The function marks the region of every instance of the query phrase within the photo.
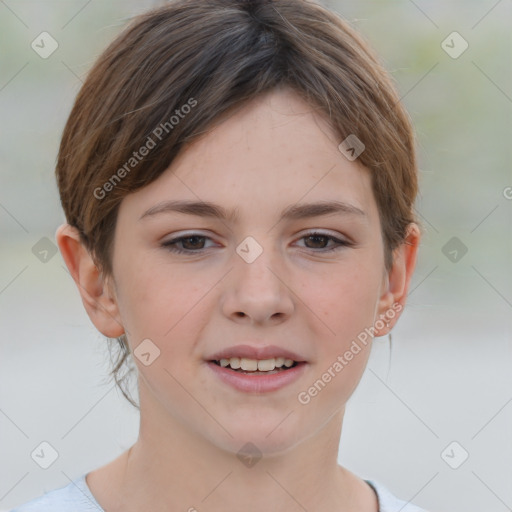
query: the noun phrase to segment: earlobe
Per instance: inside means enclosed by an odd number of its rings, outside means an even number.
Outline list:
[[[69,224],[63,224],[57,229],[55,237],[63,258],[71,276],[76,284],[89,317],[98,330],[107,337],[113,338],[121,336],[125,331],[122,325],[116,298],[113,292],[96,265],[91,255],[81,242],[78,230]]]
[[[378,310],[378,317],[386,324],[384,328],[378,330],[375,336],[382,336],[390,332],[397,321],[405,306],[411,280],[416,264],[418,251],[420,240],[420,230],[416,223],[412,223],[408,226],[406,238],[400,246],[396,248],[393,254],[393,263],[392,267],[387,275],[387,284],[379,301]]]

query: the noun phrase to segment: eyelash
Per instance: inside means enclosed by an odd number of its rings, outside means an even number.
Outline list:
[[[198,234],[192,234],[187,236],[179,237],[169,240],[161,244],[164,247],[171,252],[182,254],[197,254],[206,249],[193,250],[177,249],[177,244],[184,240],[193,238],[210,239],[209,237]],[[310,249],[314,252],[321,252],[326,253],[338,250],[344,247],[353,245],[351,242],[345,241],[324,233],[314,232],[309,232],[299,239],[301,240],[310,237],[322,237],[334,241],[337,245],[328,249]]]

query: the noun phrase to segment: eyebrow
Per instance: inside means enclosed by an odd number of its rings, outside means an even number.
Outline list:
[[[226,221],[235,222],[238,220],[239,210],[236,208],[228,210],[221,206],[210,202],[198,201],[174,200],[170,200],[159,203],[150,208],[141,216],[139,220],[159,214],[164,213],[170,213],[174,212],[196,216],[218,218]],[[365,217],[366,213],[359,208],[351,204],[340,201],[322,201],[316,203],[298,204],[289,206],[282,211],[281,215],[281,219],[288,220],[295,220],[326,215],[338,214]]]

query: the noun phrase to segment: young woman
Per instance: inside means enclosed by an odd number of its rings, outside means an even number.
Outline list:
[[[345,406],[365,370],[373,337],[389,334],[404,308],[421,234],[412,210],[418,186],[413,130],[389,78],[363,40],[343,20],[323,6],[304,0],[253,1],[221,0],[178,0],[138,17],[99,57],[80,91],[63,134],[56,172],[67,223],[57,230],[57,243],[93,323],[102,334],[118,341],[122,350],[114,375],[132,358],[137,368],[141,427],[136,444],[112,462],[24,505],[18,511],[197,511],[201,512],[312,511],[416,512],[421,509],[398,499],[380,483],[362,479],[338,464],[337,459]]]

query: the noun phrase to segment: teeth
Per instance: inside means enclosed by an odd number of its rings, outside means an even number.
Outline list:
[[[240,358],[230,358],[229,363],[232,369],[239,369],[241,366],[241,362]]]
[[[257,361],[257,369],[260,371],[270,371],[274,370],[276,366],[276,362],[274,358],[270,359]]]
[[[249,359],[245,358],[241,358],[241,360],[240,365],[242,370],[247,371],[256,371],[258,368],[258,361],[256,360]]]
[[[240,358],[234,357],[229,359],[222,359],[218,361],[221,367],[231,367],[231,369],[241,369],[245,371],[260,371],[264,372],[271,371],[284,366],[288,368],[294,365],[294,361],[293,360],[280,357],[263,360],[258,360],[246,358]]]

